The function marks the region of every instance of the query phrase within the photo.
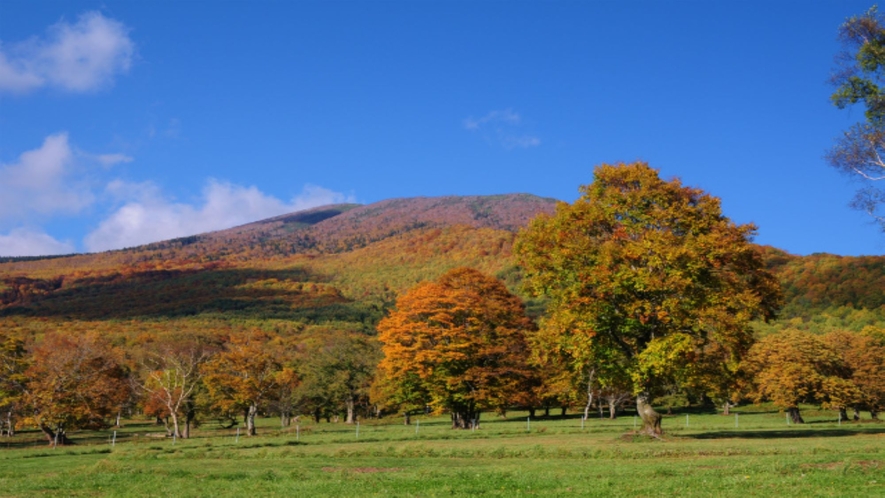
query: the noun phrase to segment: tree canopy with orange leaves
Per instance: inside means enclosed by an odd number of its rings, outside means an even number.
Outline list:
[[[201,366],[204,381],[213,407],[223,414],[234,417],[238,411],[243,414],[248,436],[256,435],[255,418],[260,408],[270,401],[278,390],[281,378],[295,383],[295,378],[283,372],[283,368],[275,354],[270,349],[268,338],[259,332],[248,335],[233,337],[226,350],[215,355]]]
[[[384,357],[379,366],[381,378],[393,383],[393,390],[409,391],[398,397],[391,393],[390,398],[406,400],[415,405],[414,394],[426,396],[425,402],[439,411],[451,411],[453,428],[467,428],[477,421],[481,410],[508,406],[533,375],[527,363],[529,353],[525,334],[533,328],[520,299],[508,291],[501,281],[471,268],[458,268],[448,272],[435,281],[421,283],[398,298],[394,311],[379,323],[378,329]]]
[[[540,215],[519,235],[514,252],[526,273],[529,291],[550,299],[544,324],[546,343],[557,345],[584,373],[595,364],[630,375],[645,433],[661,435],[660,417],[649,404],[655,390],[668,383],[682,383],[711,375],[697,370],[712,364],[702,360],[716,349],[716,378],[736,373],[740,358],[752,342],[751,319],[772,318],[781,301],[778,283],[764,267],[762,257],[750,242],[756,228],[752,225],[736,225],[721,213],[720,200],[696,188],[685,186],[678,180],[665,181],[645,163],[601,165],[594,170],[594,183],[581,187],[581,197],[573,204],[559,203],[554,215]]]
[[[33,350],[32,363],[25,373],[29,380],[26,387],[26,401],[32,411],[34,420],[50,441],[54,440],[63,444],[68,442],[64,432],[73,429],[106,427],[111,417],[119,412],[132,393],[128,370],[123,366],[122,353],[111,345],[107,340],[95,334],[74,336],[51,333]]]
[[[794,423],[803,423],[799,408],[799,403],[817,403],[826,408],[842,408],[854,405],[859,398],[858,388],[850,381],[851,369],[836,349],[821,338],[806,332],[789,330],[778,334],[766,336],[752,347],[744,363],[744,367],[752,375],[754,388],[751,396],[757,401],[769,400],[779,407],[786,410]]]

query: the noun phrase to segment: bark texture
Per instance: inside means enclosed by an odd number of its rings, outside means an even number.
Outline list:
[[[478,428],[479,424],[480,412],[474,409],[465,409],[458,411],[453,411],[451,415],[452,419],[452,429],[471,429],[475,427]]]
[[[641,392],[637,397],[637,410],[639,415],[643,422],[643,426],[640,432],[647,434],[653,437],[660,437],[663,433],[661,426],[662,416],[654,410],[650,403],[650,394],[647,392]]]

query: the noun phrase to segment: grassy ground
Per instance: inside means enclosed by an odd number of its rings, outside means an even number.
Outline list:
[[[507,419],[488,416],[477,431],[451,431],[445,418],[420,418],[420,427],[397,425],[395,419],[362,422],[359,428],[342,424],[307,424],[280,430],[275,419],[264,419],[260,436],[248,438],[207,424],[194,438],[183,442],[149,435],[163,432],[150,424],[133,422],[118,432],[116,445],[110,447],[111,432],[76,434],[77,446],[50,449],[31,432],[16,437],[0,455],[0,496],[271,496],[627,496],[885,496],[885,423],[838,423],[831,412],[805,411],[806,425],[787,425],[783,414],[766,407],[737,408],[738,417],[689,412],[666,417],[664,442],[632,436],[633,415],[613,420],[590,419],[583,426],[579,417],[553,417],[526,422],[525,413],[511,413]]]

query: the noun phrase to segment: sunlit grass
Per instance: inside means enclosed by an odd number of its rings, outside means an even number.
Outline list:
[[[630,414],[614,420],[591,418],[583,424],[578,416],[539,418],[527,422],[525,412],[513,412],[505,419],[486,414],[477,431],[452,431],[445,417],[416,417],[412,426],[401,425],[398,418],[363,421],[357,426],[307,421],[282,429],[277,419],[261,419],[260,435],[249,438],[207,423],[189,441],[147,436],[163,431],[149,423],[130,423],[119,431],[113,449],[106,438],[111,432],[74,434],[75,446],[53,449],[40,442],[39,446],[21,445],[0,452],[0,496],[232,496],[240,494],[322,496],[662,496],[880,496],[885,494],[885,424],[837,422],[832,412],[804,411],[808,425],[787,425],[784,415],[768,406],[737,408],[737,428],[734,416],[689,412],[679,412],[664,419],[665,441],[632,436],[634,417]],[[23,441],[35,434],[14,437]]]

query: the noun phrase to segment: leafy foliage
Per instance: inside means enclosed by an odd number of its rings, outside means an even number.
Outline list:
[[[213,408],[233,419],[238,412],[245,415],[247,435],[256,435],[254,419],[259,409],[268,403],[277,389],[282,367],[269,349],[266,338],[260,334],[251,334],[247,336],[239,336],[232,338],[225,351],[216,355],[202,366],[205,383]]]
[[[816,403],[832,408],[851,406],[859,394],[850,380],[850,368],[838,352],[819,337],[799,331],[786,331],[782,333],[765,337],[752,347],[743,366],[752,375],[754,388],[750,395],[757,401],[770,400],[777,406],[789,411],[794,422],[802,422],[798,407],[800,403]]]
[[[35,422],[50,436],[62,434],[69,429],[106,427],[110,418],[121,410],[131,393],[127,370],[123,365],[121,352],[111,346],[107,340],[93,334],[72,337],[59,334],[52,334],[45,337],[33,350],[32,363],[27,370],[26,402],[32,411]]]
[[[710,344],[718,346],[717,360],[733,366],[752,341],[751,320],[772,318],[780,303],[779,287],[773,276],[764,269],[761,256],[748,241],[756,228],[750,225],[737,226],[721,214],[719,200],[675,180],[666,183],[645,163],[597,166],[592,184],[581,187],[582,197],[572,205],[560,203],[554,216],[539,215],[520,236],[516,249],[532,292],[550,297],[549,318],[544,324],[553,341],[582,365],[606,365],[607,369],[628,371],[648,432],[660,434],[659,415],[643,407],[652,391],[671,381],[699,377],[700,359],[710,355]],[[719,374],[727,374],[729,368],[718,369]]]
[[[843,46],[839,69],[832,79],[837,88],[830,98],[839,109],[860,103],[865,107],[866,122],[854,125],[839,138],[836,144],[827,154],[827,159],[832,166],[862,182],[865,186],[858,191],[853,203],[854,207],[867,212],[885,229],[885,215],[880,208],[885,202],[885,191],[874,186],[875,182],[885,180],[885,163],[882,158],[885,147],[885,94],[881,88],[885,74],[885,22],[875,6],[862,15],[849,18],[839,27],[839,36]]]
[[[396,310],[378,324],[378,329],[384,357],[379,366],[383,376],[401,391],[391,398],[412,401],[414,393],[427,393],[426,402],[440,411],[452,411],[453,427],[466,428],[476,418],[479,410],[507,406],[522,389],[532,375],[527,363],[528,351],[525,335],[532,327],[520,300],[509,292],[501,282],[472,269],[458,268],[447,273],[434,282],[423,282],[397,299]]]
[[[394,377],[367,369],[378,356],[374,347],[350,344],[351,340],[373,342],[376,326],[398,299],[422,282],[434,280],[463,265],[499,278],[511,293],[519,294],[533,319],[541,317],[551,303],[546,296],[527,297],[522,289],[526,277],[513,255],[514,232],[536,214],[553,212],[553,201],[530,196],[504,196],[395,200],[368,206],[334,206],[288,215],[228,230],[119,251],[52,258],[17,258],[0,263],[0,338],[3,342],[3,373],[0,377],[0,412],[11,424],[36,423],[24,409],[24,386],[36,349],[47,337],[64,336],[75,342],[85,337],[98,337],[108,345],[125,372],[132,365],[134,382],[142,387],[136,408],[169,417],[183,417],[179,433],[184,436],[190,426],[215,417],[232,418],[247,415],[244,405],[217,403],[201,380],[191,396],[173,386],[166,400],[145,392],[153,372],[175,378],[174,351],[185,351],[190,342],[201,344],[214,356],[235,338],[260,337],[261,348],[272,360],[275,379],[257,407],[259,412],[280,413],[287,425],[290,414],[317,414],[332,417],[348,412],[348,392],[354,395],[354,416],[372,415],[380,408],[420,412],[432,397],[417,373]],[[787,303],[778,322],[755,321],[753,327],[765,336],[793,328],[819,333],[870,328],[885,330],[885,257],[793,256],[773,248],[756,248],[784,286]],[[619,349],[602,350],[593,336],[566,333],[573,317],[551,315],[527,338],[538,352],[519,388],[481,406],[503,412],[506,406],[582,405],[634,389],[629,362]],[[747,346],[709,342],[690,351],[664,341],[644,356],[644,375],[663,375],[661,394],[698,400],[706,395],[720,402],[732,396],[735,370],[736,350]],[[684,367],[661,369],[678,352]],[[169,399],[181,400],[179,408],[168,408]],[[357,355],[362,364],[344,361]],[[372,393],[365,385],[375,378]]]

